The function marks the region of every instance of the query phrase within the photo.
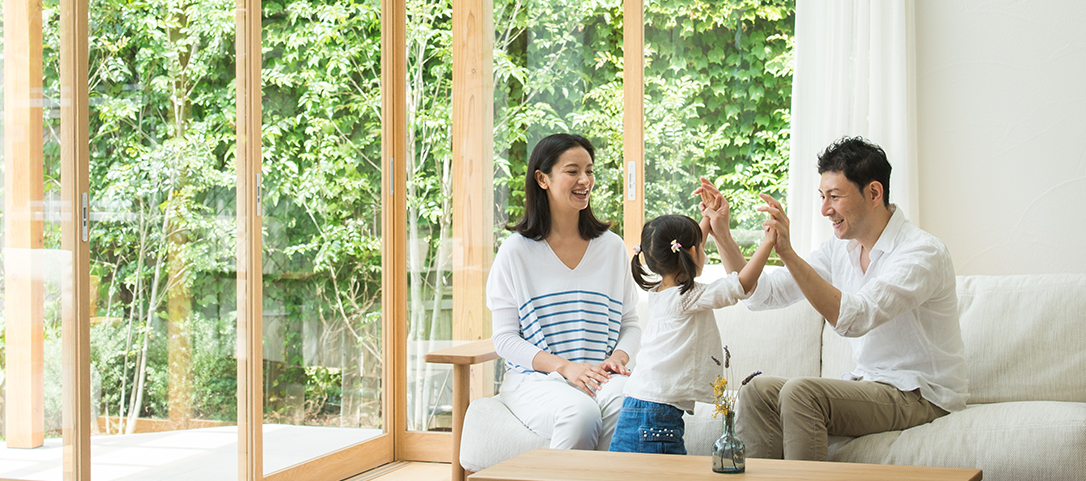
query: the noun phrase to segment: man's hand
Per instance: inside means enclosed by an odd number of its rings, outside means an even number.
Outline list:
[[[790,241],[789,232],[789,220],[780,202],[775,199],[771,196],[763,193],[759,196],[768,204],[765,206],[758,206],[756,210],[769,214],[770,218],[765,221],[763,225],[773,230],[776,236],[775,243],[775,249],[783,261],[786,256],[794,254]]]
[[[559,367],[557,372],[567,379],[568,382],[581,389],[589,395],[595,398],[595,392],[599,390],[603,384],[609,380],[611,375],[600,367],[587,364],[569,362]]]

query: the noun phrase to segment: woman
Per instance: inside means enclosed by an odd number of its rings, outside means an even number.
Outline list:
[[[623,401],[622,390],[629,373],[625,366],[640,347],[640,332],[635,307],[639,297],[629,271],[629,261],[622,239],[607,229],[611,225],[594,218],[590,205],[593,176],[594,149],[588,140],[580,135],[554,134],[541,140],[530,155],[525,182],[525,216],[509,230],[516,231],[499,248],[487,284],[487,301],[493,315],[493,339],[497,353],[506,360],[507,372],[501,391],[502,399],[512,412],[533,431],[550,439],[552,449],[607,449]]]

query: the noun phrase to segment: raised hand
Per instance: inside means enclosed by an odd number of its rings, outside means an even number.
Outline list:
[[[702,201],[699,206],[704,216],[710,219],[710,226],[711,232],[715,235],[722,235],[730,233],[730,207],[727,199],[722,196],[717,188],[708,180],[703,177],[700,178],[701,184],[693,193],[701,195]]]
[[[768,205],[756,207],[756,210],[769,214],[770,218],[765,221],[763,226],[773,231],[775,238],[775,249],[780,256],[786,256],[792,254],[793,250],[790,241],[789,220],[780,202],[775,199],[771,196],[763,193],[759,195]],[[766,241],[770,241],[770,234],[768,231]]]

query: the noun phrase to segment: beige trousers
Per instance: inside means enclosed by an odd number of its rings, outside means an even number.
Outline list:
[[[736,427],[737,435],[745,444],[747,457],[825,461],[828,457],[827,435],[856,436],[894,430],[902,430],[934,420],[948,413],[921,397],[918,390],[904,392],[888,384],[869,381],[851,381],[823,378],[786,378],[761,376],[755,378],[740,390],[737,411]]]

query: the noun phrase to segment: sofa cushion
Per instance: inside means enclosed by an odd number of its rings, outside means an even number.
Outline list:
[[[1046,400],[1086,402],[1086,329],[1086,274],[1052,274],[1047,275],[995,276],[959,276],[957,280],[960,318],[970,379],[970,403],[987,403],[1009,401]]]
[[[733,376],[740,379],[729,379],[730,382],[737,382],[754,371],[761,371],[767,375],[786,377],[819,376],[821,362],[820,341],[823,319],[805,299],[786,308],[762,311],[750,311],[743,303],[719,309],[715,313],[723,344],[730,347]]]
[[[854,370],[856,365],[852,358],[852,348],[849,340],[836,333],[828,322],[823,325],[821,340],[822,344],[821,371],[821,377],[840,379],[845,374]]]
[[[712,404],[697,402],[694,414],[684,414],[683,418],[684,424],[684,444],[688,455],[701,456],[708,456],[712,454],[713,443],[723,434],[723,417],[712,418],[714,408]]]
[[[526,427],[502,402],[499,396],[476,399],[470,403],[465,415],[460,452],[460,464],[467,470],[477,472],[533,449],[549,447],[550,440],[535,433]]]
[[[911,429],[874,434],[857,438],[831,437],[829,451],[831,461],[866,463],[973,468],[982,469],[985,481],[1014,480],[1050,480],[1081,479],[1086,466],[1086,403],[1043,401],[1025,401],[975,405]]]

